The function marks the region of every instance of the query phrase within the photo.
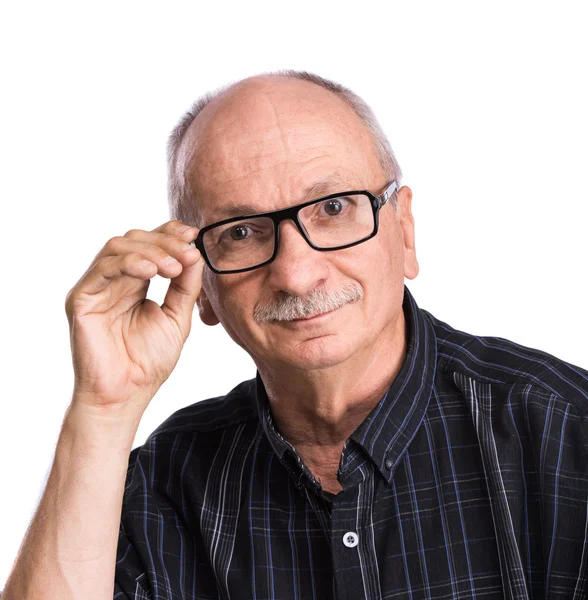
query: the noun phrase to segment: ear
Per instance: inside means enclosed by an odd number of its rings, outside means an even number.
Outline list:
[[[216,325],[220,322],[215,313],[203,289],[202,288],[196,302],[198,306],[199,314],[201,321],[206,325],[212,326]]]
[[[415,240],[415,233],[414,220],[411,209],[412,193],[411,189],[407,186],[402,186],[398,193],[398,211],[400,226],[403,232],[404,246],[404,274],[407,279],[414,279],[418,275],[419,267],[416,255]]]

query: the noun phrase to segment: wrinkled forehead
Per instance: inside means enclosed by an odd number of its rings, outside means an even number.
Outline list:
[[[320,195],[338,191],[347,184],[347,189],[362,189],[374,184],[381,176],[381,170],[370,135],[362,121],[345,101],[317,85],[302,81],[266,80],[261,78],[230,89],[205,107],[192,124],[183,143],[187,180],[205,221],[214,220],[217,212],[232,203],[252,203],[254,198],[259,213],[310,199],[302,196],[314,189]],[[339,189],[328,190],[328,182]]]

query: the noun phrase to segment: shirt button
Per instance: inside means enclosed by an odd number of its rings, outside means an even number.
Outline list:
[[[358,542],[358,535],[354,532],[348,532],[344,534],[343,538],[343,542],[346,547],[351,548],[357,546]]]
[[[391,469],[393,465],[393,461],[391,459],[387,459],[385,462],[385,466],[387,469]]]

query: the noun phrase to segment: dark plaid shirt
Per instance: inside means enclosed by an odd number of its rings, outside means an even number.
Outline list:
[[[588,526],[588,372],[542,352],[496,337],[479,337],[456,330],[418,307],[406,287],[404,301],[408,346],[406,359],[389,391],[345,444],[338,475],[343,491],[335,496],[325,493],[288,442],[274,428],[261,378],[242,383],[226,396],[196,403],[176,412],[131,453],[124,496],[116,569],[114,599],[190,600],[220,598],[270,600],[432,598],[587,598]]]

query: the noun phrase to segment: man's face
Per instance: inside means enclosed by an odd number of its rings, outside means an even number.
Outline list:
[[[413,223],[410,207],[410,189],[400,190],[398,214],[389,203],[380,210],[380,227],[377,235],[366,242],[347,249],[325,252],[312,249],[303,238],[292,221],[281,222],[278,255],[269,265],[244,273],[215,275],[206,267],[199,305],[202,320],[210,325],[220,321],[234,341],[247,350],[258,366],[289,367],[311,370],[341,364],[360,353],[368,353],[396,331],[402,310],[404,276],[412,278],[419,272],[414,252]],[[192,125],[184,143],[191,153],[188,165],[189,182],[195,191],[203,219],[201,225],[207,225],[228,217],[276,210],[332,193],[365,188],[379,195],[388,183],[375,154],[372,141],[362,122],[346,104],[328,91],[308,82],[276,77],[259,77],[240,83],[205,108]],[[347,303],[332,312],[310,319],[261,322],[254,317],[255,311],[289,295],[304,298],[315,290],[328,295],[352,289],[362,299]]]

